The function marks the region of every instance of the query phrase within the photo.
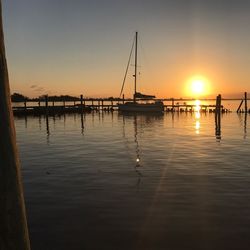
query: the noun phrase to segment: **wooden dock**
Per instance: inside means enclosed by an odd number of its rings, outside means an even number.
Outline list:
[[[59,101],[61,102],[49,101],[48,96],[36,103],[30,101],[26,101],[17,105],[14,102],[13,108],[12,106],[14,115],[53,115],[67,113],[79,113],[95,111],[105,111],[110,112],[118,110],[118,103],[124,103],[129,101],[133,101],[132,99],[116,98],[84,98],[81,94],[79,100],[73,101]],[[170,98],[166,98],[164,99],[155,99],[153,100],[161,101],[165,103],[164,108],[164,112],[193,112],[197,109],[197,105],[195,103],[196,99]],[[247,108],[247,98],[245,93],[245,99],[233,98],[229,99],[225,99],[221,98],[220,106],[218,109],[217,99],[198,99],[202,102],[214,102],[214,104],[199,104],[200,112],[207,112],[211,113],[219,111],[223,113],[231,111],[227,109],[221,104],[224,101],[241,101],[240,105],[237,112],[250,112]],[[245,102],[245,110],[240,109],[243,102]],[[150,102],[151,100],[145,100]],[[190,104],[191,101],[194,104]]]

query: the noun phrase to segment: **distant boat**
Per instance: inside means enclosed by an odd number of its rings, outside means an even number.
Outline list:
[[[139,92],[137,92],[137,52],[138,36],[138,32],[136,32],[135,37],[135,46],[134,46],[134,42],[132,48],[130,55],[128,64],[121,92],[122,93],[127,72],[130,61],[133,48],[134,47],[135,47],[135,61],[134,76],[134,90],[133,101],[124,103],[122,104],[118,103],[118,110],[120,111],[133,112],[163,112],[164,110],[164,106],[163,102],[152,100],[156,97],[153,95],[146,95]],[[146,101],[146,103],[138,102],[139,100],[142,101]],[[149,101],[151,101],[152,102],[147,102]]]

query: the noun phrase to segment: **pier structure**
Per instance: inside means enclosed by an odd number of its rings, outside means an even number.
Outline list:
[[[66,113],[78,113],[96,111],[105,111],[109,112],[113,111],[118,110],[118,103],[122,103],[126,102],[133,101],[133,99],[129,99],[121,98],[85,98],[81,94],[78,100],[70,101],[58,101],[50,100],[48,96],[46,96],[42,99],[37,102],[29,101],[26,100],[22,103],[14,103],[12,108],[14,115],[52,115]],[[230,111],[222,105],[222,101],[242,101],[237,111],[238,112],[250,112],[247,107],[247,95],[245,92],[244,99],[236,98],[224,98],[220,97],[220,104],[218,109],[218,97],[213,99],[200,99],[198,100],[204,103],[208,102],[213,104],[199,104],[199,108],[200,112],[216,113],[217,112],[225,113]],[[153,99],[155,100],[164,102],[164,112],[193,112],[197,109],[196,98],[164,98],[162,99]],[[245,109],[240,109],[244,101],[245,103]],[[149,102],[153,100],[149,99],[145,100],[140,100]]]

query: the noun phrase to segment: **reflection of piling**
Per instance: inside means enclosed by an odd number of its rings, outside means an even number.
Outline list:
[[[1,118],[0,129],[0,136],[1,140],[0,147],[0,195],[1,199],[0,206],[0,249],[8,249],[29,250],[30,248],[25,209],[22,184],[21,181],[20,164],[17,151],[15,130],[13,116],[11,108],[10,93],[7,65],[5,56],[5,52],[1,13],[2,7],[0,0],[0,80],[0,114]]]
[[[218,95],[216,99],[216,103],[215,116],[215,131],[216,137],[217,139],[221,139],[221,95]]]
[[[248,115],[246,111],[244,119],[244,138],[246,138],[247,132],[247,117]]]
[[[49,121],[48,115],[46,115],[46,126],[47,136],[51,135],[50,134]]]
[[[82,134],[84,134],[84,123],[83,112],[81,112],[81,124]]]

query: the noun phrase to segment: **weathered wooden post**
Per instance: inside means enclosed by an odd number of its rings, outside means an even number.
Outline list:
[[[98,100],[98,109],[100,112],[100,100]]]
[[[27,111],[27,102],[26,97],[24,101],[24,105],[25,115]]]
[[[2,20],[2,5],[0,0],[0,114],[1,118],[0,127],[0,135],[1,139],[0,148],[0,249],[7,250],[29,250],[30,248],[29,238],[26,217],[22,183],[21,179],[20,166],[16,143],[16,139],[13,115],[11,107],[9,82],[8,75],[7,64],[5,54],[4,38]]]
[[[46,95],[45,98],[45,103],[46,115],[48,115],[48,95]]]
[[[241,102],[237,110],[237,113],[239,113],[242,105],[244,101],[245,100],[241,100]]]
[[[215,123],[216,129],[215,127],[216,133],[216,137],[217,139],[221,139],[221,95],[219,94],[216,99],[216,103],[215,116]]]
[[[104,103],[103,98],[101,101],[102,105],[101,103],[102,107],[102,111],[104,108]]]
[[[124,101],[125,97],[123,93],[123,99],[122,97],[123,101],[122,101],[124,105],[125,101],[125,99]]]
[[[81,110],[81,114],[83,111],[83,95],[80,95],[80,102]]]
[[[245,92],[244,96],[245,94],[245,111],[247,114],[248,110],[247,99],[247,92]]]

